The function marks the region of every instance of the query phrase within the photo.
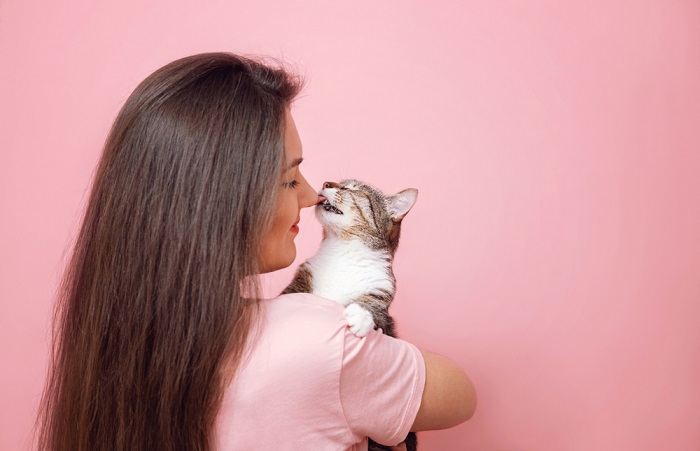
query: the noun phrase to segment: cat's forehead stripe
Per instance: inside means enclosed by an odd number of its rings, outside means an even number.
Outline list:
[[[381,199],[383,200],[386,196],[377,189],[372,186],[366,184],[356,179],[344,179],[339,183],[342,185],[349,188],[359,189],[365,193],[365,194],[373,196],[376,199]]]

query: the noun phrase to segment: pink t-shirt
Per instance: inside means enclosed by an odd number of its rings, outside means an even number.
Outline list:
[[[425,384],[425,364],[422,354],[414,344],[384,334],[382,329],[371,331],[366,337],[357,337],[349,329],[343,315],[344,307],[334,301],[307,293],[291,293],[262,301],[263,313],[259,338],[251,346],[252,353],[242,363],[236,377],[226,391],[223,404],[216,423],[216,449],[220,451],[267,450],[367,451],[367,436],[382,445],[396,445],[405,439],[418,412]]]

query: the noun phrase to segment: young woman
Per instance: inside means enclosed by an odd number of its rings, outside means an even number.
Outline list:
[[[284,295],[274,299],[263,299],[257,275],[290,266],[296,257],[295,239],[300,210],[323,200],[301,173],[302,147],[289,107],[304,83],[285,69],[231,53],[205,53],[179,59],[155,71],[135,89],[117,116],[104,147],[74,250],[62,281],[54,319],[54,340],[50,368],[37,420],[39,450],[332,450],[367,450],[367,436],[402,450],[400,443],[409,431],[447,428],[471,417],[477,402],[473,386],[462,370],[445,358],[419,349],[405,341],[374,332],[361,339],[346,331],[340,305],[309,294]]]

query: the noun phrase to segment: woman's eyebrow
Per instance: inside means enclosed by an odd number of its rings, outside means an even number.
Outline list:
[[[297,158],[288,166],[286,170],[288,171],[289,170],[300,164],[303,160],[303,158]]]

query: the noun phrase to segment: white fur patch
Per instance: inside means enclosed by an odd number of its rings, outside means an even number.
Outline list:
[[[393,290],[387,269],[389,264],[385,259],[390,255],[385,251],[372,250],[358,239],[342,240],[330,234],[321,244],[319,251],[307,261],[313,275],[312,280],[312,292],[317,295],[347,305],[361,295],[374,292],[385,295],[375,290],[380,289]]]

